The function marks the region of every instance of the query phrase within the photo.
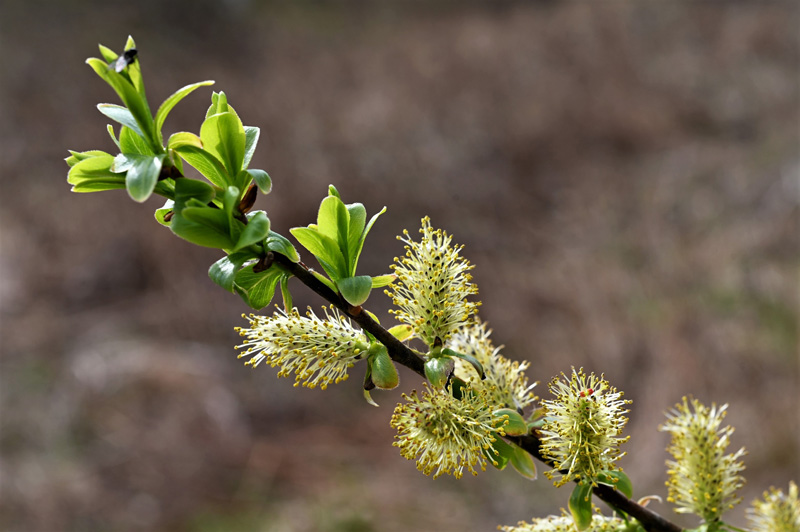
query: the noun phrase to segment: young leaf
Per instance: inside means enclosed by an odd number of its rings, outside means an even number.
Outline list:
[[[175,210],[177,214],[184,208],[190,199],[195,199],[202,204],[207,204],[215,197],[215,189],[210,185],[202,181],[193,179],[178,179],[175,185]]]
[[[271,178],[264,170],[256,169],[252,169],[250,170],[246,170],[250,177],[256,184],[261,192],[266,195],[270,193],[272,186]]]
[[[248,126],[244,126],[245,135],[246,137],[245,150],[242,168],[246,169],[249,165],[256,148],[260,134],[260,130],[258,127]]]
[[[146,140],[130,128],[124,125],[121,129],[119,142],[121,152],[125,153],[145,155],[156,155]]]
[[[371,397],[370,390],[364,388],[363,393],[364,397],[368,404],[373,405],[371,406],[379,407],[379,404],[374,401]]]
[[[233,111],[230,107],[227,102],[227,98],[224,92],[212,92],[212,102],[206,113],[206,119],[212,116],[212,115],[226,112]]]
[[[322,201],[319,208],[317,220],[317,228],[318,232],[336,242],[343,256],[347,251],[347,237],[349,222],[349,214],[344,204],[338,196],[327,196]]]
[[[250,307],[259,310],[263,308],[269,304],[273,298],[275,291],[277,285],[283,277],[288,277],[290,274],[277,265],[273,264],[270,268],[262,272],[257,273],[253,271],[254,266],[250,265],[238,271],[235,276],[234,287],[236,291]]]
[[[200,87],[213,85],[215,81],[207,80],[206,81],[198,82],[184,87],[175,92],[164,101],[156,112],[154,120],[156,133],[159,144],[163,143],[162,128],[167,116],[174,107],[178,103],[196,89]]]
[[[293,299],[289,290],[288,283],[289,277],[290,276],[286,275],[281,278],[280,285],[283,302],[285,311],[288,312],[293,308]]]
[[[296,250],[289,240],[277,233],[270,231],[265,242],[269,250],[285,256],[291,261],[295,263],[299,262],[300,258]]]
[[[72,192],[91,192],[121,188],[125,188],[125,177],[111,170],[115,157],[100,151],[97,155],[89,156],[75,162],[69,171],[67,180],[72,186]],[[83,158],[88,152],[81,154],[74,154],[68,161],[74,157],[73,161],[78,159],[78,155]]]
[[[323,275],[313,269],[309,271],[315,278],[332,290],[330,291],[336,292],[337,288],[332,281]],[[369,333],[366,334],[369,336]]]
[[[127,190],[130,196],[134,201],[143,202],[152,194],[158,181],[158,177],[161,169],[164,154],[156,156],[129,154],[120,154],[115,160],[115,170],[123,171],[127,171],[125,181]],[[121,161],[119,167],[117,161]]]
[[[173,212],[174,206],[174,200],[168,199],[163,206],[155,211],[154,215],[157,221],[162,225],[169,227],[171,222],[166,219],[167,214]]]
[[[198,245],[222,249],[232,249],[235,243],[231,237],[230,219],[224,211],[206,206],[186,206],[180,213],[173,216],[172,229],[180,236]],[[190,231],[183,221],[191,222],[194,226]],[[177,232],[182,230],[183,234]]]
[[[336,285],[339,291],[346,301],[352,305],[357,306],[361,305],[367,300],[372,288],[372,279],[368,276],[356,276],[336,280]]]
[[[69,149],[70,157],[65,158],[65,161],[68,165],[71,168],[81,161],[95,157],[102,156],[112,156],[106,152],[99,150],[94,150],[83,152],[77,152]]]
[[[479,375],[481,379],[485,378],[484,370],[482,365],[475,356],[460,353],[448,348],[442,349],[442,353],[448,356],[459,358],[471,364]]]
[[[484,451],[484,454],[493,465],[493,466],[499,470],[504,470],[514,453],[514,447],[501,438],[497,437],[491,444],[491,448]]]
[[[188,132],[178,132],[171,135],[168,140],[167,147],[170,149],[186,146],[193,146],[202,149],[203,145],[201,139],[195,134]]]
[[[361,235],[358,245],[355,248],[352,255],[352,265],[354,272],[358,262],[366,237],[370,231],[372,227],[377,220],[379,216],[386,212],[386,207],[384,206],[381,211],[372,216]]]
[[[508,408],[494,410],[493,415],[495,426],[502,428],[505,433],[510,436],[522,436],[528,434],[528,427],[523,417],[515,410]]]
[[[264,211],[256,211],[253,215],[248,217],[248,222],[238,239],[233,251],[237,251],[251,245],[262,241],[268,236],[270,229],[270,221]]]
[[[163,148],[156,143],[152,136],[153,126],[153,119],[146,101],[142,97],[130,81],[112,69],[108,68],[108,64],[101,60],[96,58],[91,58],[86,61],[95,72],[115,90],[122,101],[132,114],[144,137],[147,139],[154,151],[158,151]]]
[[[425,362],[424,369],[426,377],[434,388],[443,388],[447,382],[454,369],[455,364],[453,359],[449,357],[438,357],[434,358],[431,358]]]
[[[230,176],[236,176],[242,168],[246,142],[246,137],[244,128],[238,116],[231,112],[226,112],[213,115],[206,119],[201,126],[200,137],[203,143],[205,150],[212,154],[222,162]]]
[[[234,244],[231,240],[227,215],[223,211],[206,206],[215,195],[214,187],[202,181],[191,179],[178,179],[175,185],[175,203],[170,228],[177,236],[201,246],[222,249],[229,249]],[[188,213],[189,217],[184,216]]]
[[[140,63],[138,60],[134,60],[129,62],[124,72],[140,96],[143,102],[147,105],[146,97],[143,78],[141,72]],[[132,36],[129,35],[124,48],[125,53],[126,52],[133,49],[135,55],[136,46]]]
[[[398,340],[402,342],[412,337],[413,335],[413,329],[410,325],[402,324],[391,327],[388,331],[391,334]]]
[[[112,140],[120,151],[121,151],[119,140],[117,138],[115,134],[114,128],[112,124],[107,124],[107,131]]]
[[[228,291],[234,293],[234,281],[235,275],[245,262],[250,259],[255,258],[252,253],[244,252],[240,252],[231,254],[221,258],[210,267],[208,274],[211,280]]]
[[[297,227],[290,229],[291,234],[297,239],[300,244],[313,254],[328,275],[334,280],[347,277],[344,259],[335,240],[320,233],[316,228],[306,227]]]
[[[577,484],[574,489],[570,497],[568,505],[577,529],[584,530],[590,526],[592,518],[592,510],[591,495],[592,487],[590,482],[585,484]]]
[[[114,104],[103,103],[97,105],[97,109],[105,116],[131,129],[139,135],[143,137],[144,135],[138,123],[128,108]]]
[[[209,152],[194,145],[188,144],[181,144],[174,147],[174,151],[190,165],[196,169],[213,184],[222,189],[227,188],[231,181],[222,162]]]
[[[361,238],[366,222],[366,210],[362,203],[347,204],[346,207],[349,221],[346,238],[347,238],[347,256],[349,257],[350,275],[355,275]]]
[[[399,377],[396,369],[389,355],[386,347],[377,343],[376,353],[369,358],[371,370],[371,378],[376,387],[382,389],[393,389],[397,387],[399,383]]]
[[[388,275],[376,276],[372,277],[372,288],[379,288],[387,286],[395,280],[397,276],[394,274],[386,274]]]
[[[615,488],[629,498],[633,498],[633,487],[630,479],[622,470],[610,471],[601,471],[597,477],[598,482],[608,485]]]
[[[110,64],[118,58],[118,54],[109,48],[99,43],[98,47],[101,54],[106,62]]]
[[[159,180],[154,190],[154,193],[171,200],[174,200],[175,192],[175,185],[174,181],[170,180]],[[163,169],[163,163],[162,166]]]
[[[82,181],[73,185],[70,191],[77,193],[86,193],[95,192],[125,188],[125,180],[123,176],[117,176],[119,177],[107,178],[97,178],[95,179]]]
[[[513,453],[510,458],[512,465],[519,474],[530,480],[536,480],[537,476],[536,464],[530,454],[521,448],[513,444]]]

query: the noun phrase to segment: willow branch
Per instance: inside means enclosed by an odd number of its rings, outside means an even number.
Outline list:
[[[378,340],[386,346],[392,360],[408,368],[424,377],[424,360],[380,325],[360,306],[352,306],[339,295],[314,276],[304,264],[293,262],[283,255],[274,253],[274,261],[290,272],[310,289],[342,311]],[[628,498],[622,493],[610,486],[599,485],[592,490],[597,497],[613,507],[626,513],[637,520],[648,532],[679,532],[683,529],[658,514]],[[507,438],[537,459],[552,467],[555,467],[552,461],[543,456],[541,452],[541,441],[534,433],[526,436]]]

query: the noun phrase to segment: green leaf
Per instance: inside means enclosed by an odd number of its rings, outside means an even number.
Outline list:
[[[298,241],[305,248],[314,255],[327,274],[334,280],[347,277],[344,259],[335,240],[320,233],[316,228],[306,227],[297,227],[290,229],[290,232]]]
[[[155,115],[154,122],[154,126],[159,144],[163,143],[162,127],[170,111],[184,98],[199,87],[213,85],[215,81],[209,80],[199,82],[183,87],[167,98],[160,106]]]
[[[237,251],[253,244],[263,241],[268,235],[270,231],[270,221],[264,211],[256,211],[252,216],[248,216],[248,223],[243,230],[233,251]]]
[[[633,488],[631,480],[623,471],[619,470],[612,471],[607,470],[599,472],[596,478],[598,482],[615,488],[629,498],[633,498]]]
[[[244,128],[246,139],[244,157],[242,167],[244,170],[248,167],[254,154],[260,135],[260,130],[258,127],[248,126],[244,126]]]
[[[144,136],[155,151],[159,151],[163,148],[156,143],[152,136],[153,126],[153,119],[146,101],[130,81],[112,69],[109,68],[107,63],[97,58],[90,58],[86,62],[97,74],[113,88],[127,108],[129,109]]]
[[[118,54],[109,48],[101,44],[98,44],[99,50],[105,61],[110,64],[111,63],[118,58]]]
[[[202,246],[223,249],[232,249],[235,244],[231,236],[230,220],[226,213],[222,210],[206,206],[186,206],[180,214],[173,217],[172,229],[176,232],[176,223],[179,219],[193,222],[195,226],[193,231],[178,235],[188,240],[187,235],[191,235],[194,239],[189,241]],[[178,224],[181,230],[186,229],[186,226]]]
[[[227,188],[231,180],[222,162],[211,153],[194,145],[188,144],[183,144],[173,148],[187,163],[196,169],[213,184],[222,189]]]
[[[336,196],[327,196],[322,201],[319,208],[317,219],[317,229],[319,233],[331,239],[339,245],[344,244],[341,248],[342,255],[347,251],[346,245],[349,220],[349,214],[343,202]]]
[[[379,407],[379,403],[378,405],[371,397],[370,390],[364,389],[363,391],[363,395],[365,399],[368,403],[369,404],[376,407]]]
[[[211,98],[212,102],[206,113],[206,119],[212,116],[212,115],[227,112],[236,112],[227,104],[227,98],[224,92],[220,91],[219,93],[213,92]]]
[[[359,250],[361,242],[361,238],[366,222],[366,209],[361,203],[347,204],[346,206],[349,222],[346,236],[347,242],[347,255],[349,259],[350,275],[355,275]]]
[[[117,138],[115,134],[114,127],[112,124],[107,124],[107,131],[112,140],[120,151],[121,151],[119,140]]]
[[[577,529],[584,530],[590,526],[592,518],[592,507],[591,496],[592,486],[590,482],[585,484],[577,484],[574,489],[570,497],[568,505]]]
[[[207,204],[215,197],[215,189],[211,185],[199,180],[185,178],[177,180],[175,186],[175,210],[178,214],[184,208],[190,199],[195,199],[202,204]]]
[[[155,211],[154,215],[157,221],[162,225],[169,227],[171,222],[166,220],[165,218],[168,213],[173,212],[174,206],[174,200],[168,199],[163,206]]]
[[[213,187],[201,181],[192,179],[178,179],[175,185],[175,201],[174,212],[170,226],[173,233],[184,239],[201,246],[222,249],[228,249],[232,247],[233,243],[230,238],[230,232],[227,215],[221,210],[212,208],[206,205],[214,197],[215,192]]]
[[[459,358],[471,364],[478,374],[482,380],[486,377],[484,371],[482,364],[474,356],[460,353],[448,348],[444,348],[442,351],[443,354],[449,356]]]
[[[375,354],[369,357],[369,361],[371,370],[371,378],[376,387],[382,389],[393,389],[397,387],[399,383],[399,377],[396,369],[389,355],[386,347],[380,344],[376,344],[376,350]]]
[[[147,104],[143,78],[141,72],[140,60],[136,59],[135,61],[128,65],[124,72],[135,88],[143,101]],[[123,51],[131,50],[136,48],[135,42],[131,36],[129,36]]]
[[[231,254],[221,258],[210,267],[208,274],[212,281],[230,292],[234,292],[234,282],[235,276],[245,262],[256,257],[252,253],[244,252],[240,252]]]
[[[413,329],[410,325],[402,324],[390,328],[388,331],[391,334],[398,340],[402,342],[412,337],[413,335]]]
[[[246,170],[252,180],[254,180],[260,191],[265,195],[270,193],[272,186],[271,178],[265,171],[258,169],[252,169],[250,170]]]
[[[532,457],[528,452],[513,444],[513,453],[510,458],[512,466],[522,476],[530,480],[536,480],[537,476],[537,472],[535,463]]]
[[[175,185],[174,181],[170,180],[159,180],[153,192],[166,198],[174,200],[174,195]]]
[[[269,304],[273,298],[276,287],[282,278],[291,275],[278,265],[274,264],[269,268],[262,272],[257,273],[253,271],[254,265],[247,266],[238,271],[235,276],[234,287],[236,291],[250,307],[258,310],[263,308]]]
[[[300,258],[296,250],[289,240],[281,235],[272,231],[270,231],[265,242],[267,247],[269,250],[285,256],[291,261],[295,263],[299,262]]]
[[[357,245],[352,255],[353,257],[352,261],[354,272],[357,265],[358,261],[363,248],[364,243],[366,238],[372,227],[379,217],[381,215],[386,212],[386,207],[384,206],[381,211],[375,214],[370,220],[366,226],[360,237],[358,247]]]
[[[280,283],[281,293],[284,305],[284,311],[289,312],[293,307],[293,299],[289,290],[288,284],[289,276],[282,276]]]
[[[453,359],[449,357],[437,357],[435,358],[431,358],[425,362],[424,369],[426,377],[434,388],[443,388],[447,382],[448,378],[453,372],[455,364]]]
[[[320,273],[312,269],[311,268],[310,272],[314,277],[328,287],[331,291],[335,293],[337,289],[333,282],[329,279]]]
[[[368,299],[372,286],[372,280],[370,276],[356,276],[336,280],[336,285],[339,291],[346,301],[352,305],[357,306],[361,305]]]
[[[125,176],[114,172],[111,169],[114,163],[114,156],[99,151],[96,155],[88,156],[88,151],[81,154],[74,154],[69,160],[75,161],[68,173],[67,180],[74,192],[92,192],[115,189],[125,188]]]
[[[77,193],[86,193],[95,192],[125,188],[125,180],[123,176],[119,176],[112,178],[100,178],[81,182],[72,186],[71,191]]]
[[[376,276],[372,277],[372,288],[379,288],[390,285],[397,277],[395,274],[386,274],[388,275]]]
[[[97,105],[97,109],[105,116],[131,129],[140,136],[144,137],[140,126],[128,108],[114,104],[103,103]]]
[[[78,162],[95,157],[102,156],[112,156],[106,152],[98,150],[94,150],[83,152],[77,152],[69,149],[70,157],[65,158],[66,162],[70,168],[76,165]]]
[[[246,142],[246,135],[242,124],[238,116],[231,112],[225,112],[209,116],[201,126],[200,136],[205,150],[212,154],[222,162],[230,176],[236,176],[242,168]]]
[[[134,201],[143,202],[152,194],[158,181],[163,159],[166,155],[162,154],[157,156],[132,154],[120,154],[115,159],[113,171],[127,171],[125,180],[126,188],[130,196]]]
[[[156,155],[146,140],[131,129],[125,126],[121,127],[120,138],[119,137],[120,150],[124,153],[146,155]]]
[[[167,147],[174,150],[174,149],[185,146],[193,146],[202,149],[203,145],[201,139],[195,134],[188,132],[178,132],[171,135],[168,140]]]
[[[495,437],[494,441],[491,444],[490,449],[484,451],[484,454],[493,466],[499,470],[504,470],[514,453],[514,447],[499,437]]]
[[[524,418],[520,413],[515,410],[508,408],[503,408],[494,411],[492,414],[493,418],[494,426],[501,428],[508,436],[522,436],[528,434],[528,428]]]

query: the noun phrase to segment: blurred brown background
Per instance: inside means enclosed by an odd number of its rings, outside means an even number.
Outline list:
[[[81,0],[48,3],[5,0],[0,8],[1,114],[0,311],[2,347],[0,423],[0,529],[11,531],[314,531],[333,532],[486,530],[559,510],[569,495],[543,479],[531,484],[509,470],[462,479],[424,477],[391,446],[390,414],[400,392],[376,394],[379,410],[361,400],[359,368],[351,380],[322,392],[294,388],[270,368],[246,371],[233,350],[245,305],[207,280],[206,269],[219,255],[176,239],[152,219],[158,199],[138,206],[121,191],[76,196],[66,184],[65,150],[113,149],[95,104],[117,98],[83,63],[100,42],[120,51],[129,32],[136,37],[152,107],[185,83],[214,78],[247,124],[262,128],[254,165],[271,173],[275,192],[258,202],[279,232],[310,223],[329,182],[337,185],[345,201],[363,201],[370,213],[389,207],[369,237],[359,272],[381,275],[403,247],[393,237],[426,215],[465,245],[483,300],[482,314],[509,358],[528,359],[541,396],[550,377],[575,365],[604,374],[632,400],[625,468],[634,480],[637,496],[665,493],[663,413],[685,394],[731,406],[727,421],[737,427],[731,448],[748,447],[746,504],[772,484],[783,487],[798,476],[798,121],[799,9],[796,2],[561,2],[264,2],[255,0],[98,2]],[[190,96],[168,119],[166,131],[197,130],[211,95],[207,88]],[[389,324],[386,298],[378,292],[368,305]],[[299,283],[294,285],[297,305],[319,305]],[[420,387],[416,375],[401,371],[401,390]],[[664,503],[655,510],[690,526]],[[741,507],[730,518],[745,525]]]

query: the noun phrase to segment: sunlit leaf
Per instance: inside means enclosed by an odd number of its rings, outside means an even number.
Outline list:
[[[161,105],[155,115],[154,124],[158,142],[163,143],[162,127],[170,111],[184,98],[199,87],[213,85],[215,81],[209,80],[199,82],[183,87],[167,98]]]
[[[574,521],[575,525],[578,530],[584,530],[590,526],[592,518],[592,510],[591,495],[592,487],[590,483],[584,484],[577,484],[574,489],[570,497],[568,505]]]
[[[346,301],[352,305],[357,306],[362,305],[368,298],[372,288],[372,279],[368,276],[356,276],[354,277],[349,277],[336,280],[336,285],[339,291]]]

